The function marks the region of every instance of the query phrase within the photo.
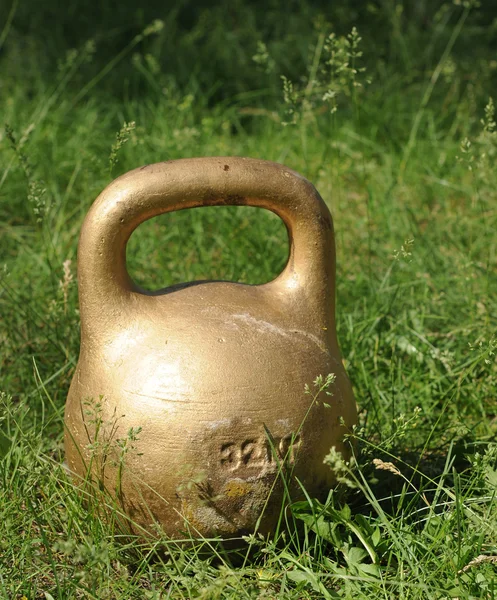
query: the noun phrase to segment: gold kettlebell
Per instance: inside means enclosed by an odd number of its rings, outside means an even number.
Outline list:
[[[119,502],[138,532],[153,531],[158,523],[169,536],[221,536],[228,538],[252,531],[271,532],[284,504],[306,489],[309,496],[322,497],[335,482],[333,471],[322,461],[333,446],[347,456],[343,435],[356,421],[356,407],[349,381],[342,365],[335,324],[335,265],[333,223],[328,209],[312,184],[283,165],[260,160],[230,157],[175,160],[142,167],[119,177],[100,194],[84,221],[79,242],[78,267],[82,347],[65,408],[65,447],[68,469],[82,479],[91,475]],[[220,281],[207,281],[178,285],[153,293],[140,289],[130,278],[126,269],[126,244],[135,228],[147,219],[170,211],[213,205],[245,205],[270,209],[286,223],[290,241],[289,262],[275,280],[259,286]],[[333,372],[332,396],[305,394],[304,389],[319,375],[325,376]]]

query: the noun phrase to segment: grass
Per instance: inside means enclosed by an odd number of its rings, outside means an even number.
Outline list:
[[[464,43],[478,25],[478,9],[445,3],[430,34],[423,32],[424,43],[385,2],[378,10],[391,27],[391,38],[377,49],[353,33],[329,38],[330,29],[316,26],[303,74],[278,83],[278,41],[254,48],[253,71],[231,87],[242,89],[269,68],[268,88],[210,97],[195,81],[161,90],[167,75],[139,46],[161,35],[160,28],[131,36],[104,65],[94,69],[95,50],[90,42],[70,53],[48,74],[13,77],[19,57],[38,59],[28,43],[24,54],[3,56],[5,83],[0,91],[3,119],[9,125],[0,136],[0,390],[0,598],[54,599],[85,598],[326,598],[491,599],[497,596],[497,369],[495,360],[497,315],[496,178],[497,137],[492,95],[492,54],[484,38],[465,54]],[[245,155],[283,162],[311,179],[330,206],[335,222],[337,250],[337,321],[339,340],[360,411],[360,425],[352,434],[359,450],[355,464],[346,464],[336,455],[328,458],[343,483],[322,504],[311,498],[292,505],[293,525],[275,539],[248,538],[245,551],[229,552],[214,541],[200,540],[186,548],[160,536],[154,548],[120,532],[118,510],[102,520],[99,493],[84,499],[62,469],[63,406],[78,354],[79,328],[75,263],[80,224],[95,197],[118,174],[145,163],[198,155]],[[219,278],[260,284],[280,273],[287,256],[286,230],[277,217],[256,208],[200,208],[147,221],[133,235],[128,248],[128,267],[134,279],[151,290],[190,279]],[[131,92],[113,95],[103,86],[125,59],[136,69]],[[401,48],[391,66],[384,62],[387,43]],[[9,26],[0,37],[8,49]],[[471,73],[471,57],[483,67]]]

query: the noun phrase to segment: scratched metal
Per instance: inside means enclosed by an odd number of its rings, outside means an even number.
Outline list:
[[[334,474],[322,461],[332,446],[348,455],[343,441],[344,429],[356,423],[356,409],[351,387],[342,364],[335,328],[335,256],[333,226],[329,210],[311,183],[285,166],[260,160],[228,157],[178,160],[146,166],[119,177],[103,191],[90,209],[82,228],[77,257],[81,321],[80,356],[66,403],[66,461],[77,482],[90,477],[100,482],[130,518],[136,533],[154,532],[158,523],[169,536],[195,535],[233,537],[255,529],[265,534],[273,529],[287,497],[282,477],[288,478],[291,498],[299,498],[299,480],[311,496],[322,497],[335,482]],[[152,294],[137,287],[126,271],[126,243],[137,226],[148,218],[175,210],[214,205],[248,205],[272,210],[286,223],[290,242],[289,260],[283,272],[272,282],[256,286],[220,281],[209,281],[171,287]],[[323,394],[315,403],[303,390],[317,375],[336,374],[330,397]],[[123,443],[130,428],[141,428],[137,441]]]

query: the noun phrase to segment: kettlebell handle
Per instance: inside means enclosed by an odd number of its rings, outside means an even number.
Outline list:
[[[78,251],[78,271],[81,317],[82,321],[105,322],[105,309],[110,297],[114,313],[117,305],[124,308],[135,294],[148,294],[132,281],[126,269],[126,245],[133,231],[144,221],[163,213],[195,207],[226,205],[241,205],[265,208],[277,214],[284,222],[288,231],[290,243],[289,259],[282,273],[273,281],[263,285],[280,293],[293,294],[303,308],[307,308],[329,327],[334,327],[334,295],[335,255],[332,219],[328,208],[312,184],[297,173],[280,164],[256,159],[233,157],[217,157],[174,160],[146,166],[131,171],[114,180],[100,195],[91,207],[82,227]]]

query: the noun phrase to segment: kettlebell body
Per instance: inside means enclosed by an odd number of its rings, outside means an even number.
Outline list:
[[[66,405],[66,458],[69,469],[82,480],[91,473],[120,504],[138,532],[153,531],[158,522],[169,536],[236,536],[250,531],[271,532],[284,504],[304,486],[310,496],[323,496],[334,482],[334,473],[322,461],[332,446],[348,455],[342,436],[357,420],[352,390],[343,367],[336,338],[334,314],[334,239],[330,213],[311,183],[283,165],[245,158],[202,158],[165,162],[132,171],[115,180],[97,199],[83,224],[78,253],[78,273],[81,320],[81,351]],[[125,247],[132,232],[142,221],[168,211],[211,205],[248,205],[266,208],[278,214],[287,226],[290,242],[289,260],[284,270],[274,281],[257,286],[215,281],[187,283],[151,293],[138,288],[126,271]],[[336,375],[328,394],[314,398],[312,384],[317,375]]]

